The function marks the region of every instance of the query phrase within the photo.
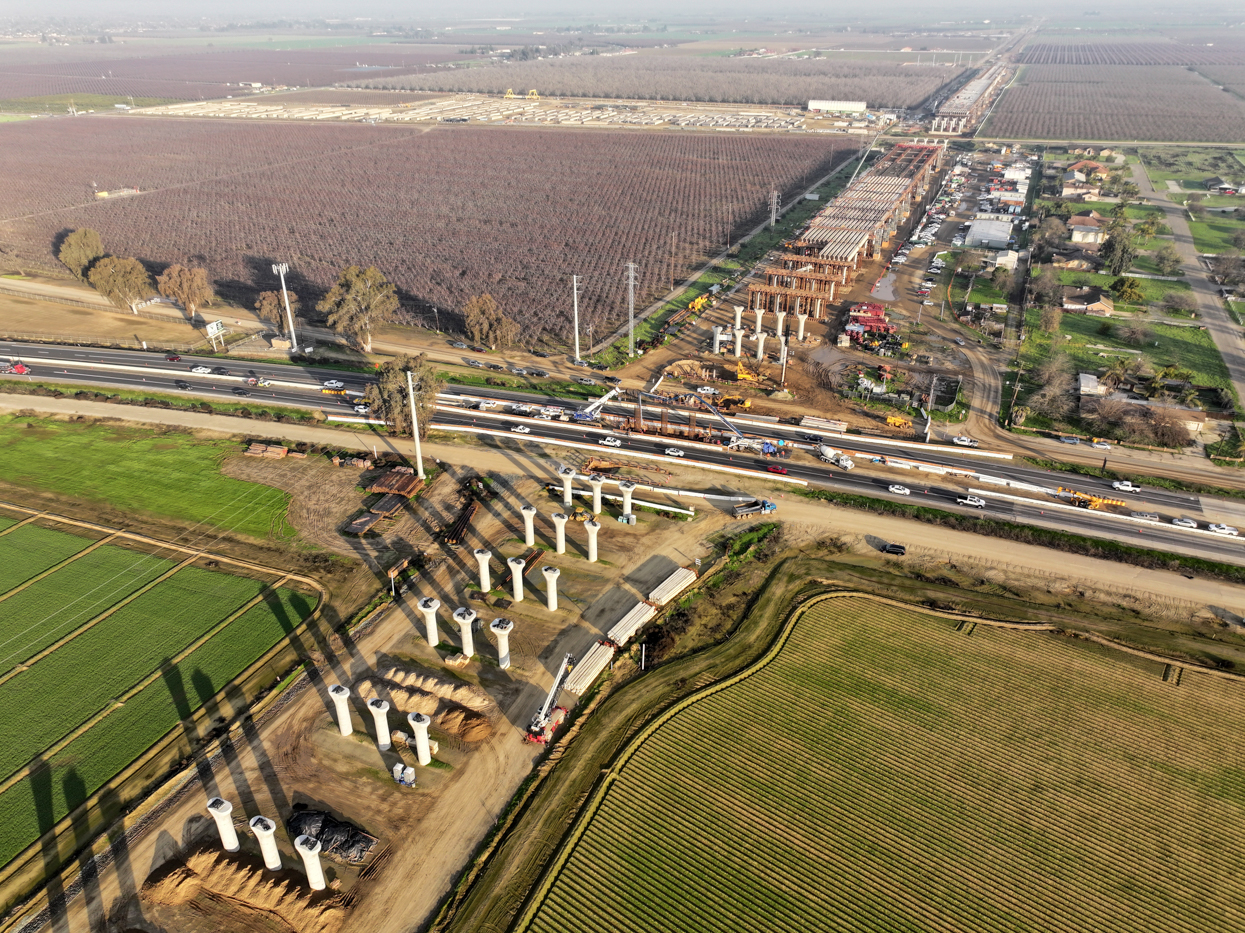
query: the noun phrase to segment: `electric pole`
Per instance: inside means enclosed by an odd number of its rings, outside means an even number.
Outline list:
[[[770,228],[775,227],[777,222],[780,202],[779,193],[776,189],[771,192],[770,215]]]
[[[416,474],[421,481],[426,478],[423,466],[421,444],[419,434],[418,418],[413,387],[412,373],[407,369],[408,394],[409,398],[413,437],[414,441]]]
[[[628,357],[634,357],[636,352],[634,331],[635,319],[635,300],[636,266],[633,262],[626,263],[627,273],[628,295],[628,319],[629,323],[628,350]]]
[[[574,340],[574,358],[577,363],[581,358],[579,332],[578,299],[577,276],[573,276],[573,318]]]
[[[288,264],[284,263],[279,263],[272,266],[273,272],[279,275],[281,283],[282,293],[287,316],[289,332],[292,353],[297,351],[297,342],[295,334],[294,322],[286,288],[284,276],[288,270]]]

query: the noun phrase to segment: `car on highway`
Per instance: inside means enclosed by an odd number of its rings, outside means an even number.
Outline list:
[[[1176,518],[1171,521],[1172,525],[1184,528],[1190,528],[1194,529],[1198,528],[1198,523],[1194,520],[1188,518],[1180,517],[1181,518]]]
[[[1141,492],[1143,487],[1127,480],[1118,480],[1111,483],[1111,488],[1118,491],[1133,492]]]
[[[799,437],[804,440],[814,444],[823,444],[823,438],[819,435],[808,433],[800,433]]]
[[[357,404],[353,406],[354,412],[358,414],[370,414],[370,406],[363,404]]]
[[[887,543],[882,549],[882,553],[899,556],[906,556],[906,548],[904,545],[896,543]]]
[[[686,454],[680,448],[667,448],[664,452],[665,456],[676,457],[682,457]]]
[[[584,377],[578,377],[574,380],[578,383],[585,386],[591,386],[596,384],[594,380],[590,378]]]
[[[598,442],[601,445],[615,448],[623,446],[621,440],[615,437],[605,437]]]
[[[344,388],[344,382],[335,379],[331,379],[323,382],[322,384],[324,388],[337,389]]]
[[[247,397],[251,395],[248,389],[239,386],[232,389],[232,393],[237,396],[242,397]]]
[[[965,435],[957,435],[952,438],[952,442],[959,446],[975,448],[979,446],[979,442]]]
[[[551,421],[553,416],[545,413],[539,413],[534,416],[534,420]]]
[[[512,367],[510,371],[513,375],[524,376],[528,375],[528,371],[526,369],[519,367]]]
[[[1081,442],[1080,438],[1072,436],[1062,436],[1058,439],[1063,443],[1073,445],[1079,445]]]
[[[563,409],[558,406],[543,406],[540,413],[557,417],[563,413]]]
[[[540,351],[531,351],[531,355],[536,357],[545,359],[549,358],[550,354],[546,352]]]
[[[183,390],[188,390],[192,388],[190,384],[183,380],[175,380],[173,384],[176,389]]]
[[[477,360],[469,359],[465,361],[468,366],[475,368],[484,368],[484,364]]]
[[[888,486],[888,491],[893,494],[907,496],[911,494],[908,487],[898,484],[892,484]]]
[[[530,434],[531,430],[528,426],[524,425],[516,425],[510,429],[512,433],[526,434]]]
[[[165,360],[171,362],[180,362],[182,358],[176,354],[167,354]]]
[[[1101,450],[1110,450],[1112,449],[1110,444],[1106,442],[1102,441],[1097,441],[1090,444],[1091,448]]]
[[[1225,524],[1215,523],[1208,525],[1208,529],[1212,532],[1223,535],[1232,536],[1238,536],[1239,532],[1237,528]]]
[[[488,351],[486,347],[475,345],[477,346],[470,346],[469,349],[474,352],[481,353],[487,353]]]
[[[223,367],[216,367],[211,370],[212,374],[220,376],[230,376],[230,371]]]
[[[212,371],[210,367],[202,365],[191,367],[191,372],[197,374],[211,374]]]
[[[768,472],[782,475],[786,475],[788,473],[788,469],[784,466],[776,464],[772,464],[766,468]]]
[[[452,348],[459,349],[467,349],[468,345],[460,341],[455,341],[450,344]]]
[[[1155,522],[1161,521],[1160,517],[1157,513],[1149,512],[1132,512],[1130,514],[1132,518],[1140,520]]]
[[[959,495],[956,500],[957,504],[980,508],[984,508],[987,504],[985,500],[980,497],[973,495]]]
[[[549,376],[549,373],[547,371],[536,369],[528,370],[528,374],[535,377],[544,378]]]

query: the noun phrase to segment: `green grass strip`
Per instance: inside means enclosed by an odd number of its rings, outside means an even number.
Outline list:
[[[53,566],[90,545],[92,541],[87,538],[29,524],[0,538],[0,593],[7,591]]]

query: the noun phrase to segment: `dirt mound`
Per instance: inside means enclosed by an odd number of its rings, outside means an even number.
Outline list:
[[[490,736],[493,731],[491,720],[481,712],[463,706],[454,701],[414,687],[408,687],[378,676],[355,682],[355,688],[359,696],[365,700],[376,698],[386,699],[399,713],[423,713],[431,718],[435,727],[445,733],[471,743],[482,741]]]
[[[284,872],[274,875],[257,866],[242,864],[217,851],[203,851],[192,854],[185,863],[147,881],[139,894],[143,901],[157,907],[183,907],[198,919],[209,917],[217,929],[237,933],[256,931],[288,930],[292,933],[338,933],[345,919],[345,910],[338,895],[311,894],[302,876]]]
[[[425,669],[414,668],[383,658],[378,659],[377,672],[379,677],[398,685],[430,694],[483,714],[490,720],[495,718],[500,712],[496,702],[481,688],[442,676]]]
[[[376,845],[377,839],[359,830],[350,823],[337,820],[327,813],[320,811],[296,808],[286,825],[290,838],[295,839],[301,835],[309,835],[321,843],[323,856],[330,856],[352,864],[360,864]]]

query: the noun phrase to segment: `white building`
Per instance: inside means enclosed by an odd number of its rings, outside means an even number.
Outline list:
[[[807,110],[811,112],[832,113],[847,113],[864,114],[867,108],[867,101],[815,100],[809,100]]]

